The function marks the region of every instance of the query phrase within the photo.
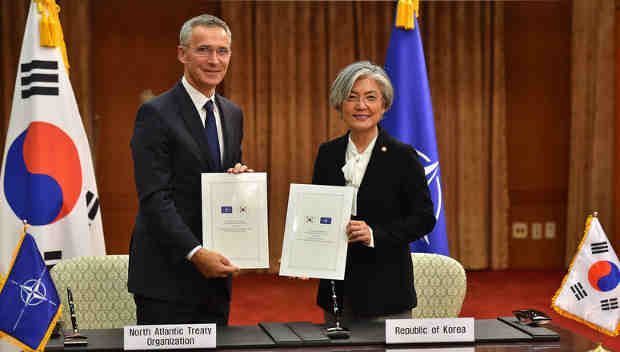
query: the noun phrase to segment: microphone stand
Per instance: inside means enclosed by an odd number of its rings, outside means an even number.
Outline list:
[[[333,305],[333,313],[335,317],[335,327],[326,328],[326,334],[329,338],[336,339],[345,339],[350,337],[350,333],[347,329],[342,327],[340,323],[340,310],[338,306],[336,291],[335,284],[334,280],[330,280],[331,282],[332,293]]]

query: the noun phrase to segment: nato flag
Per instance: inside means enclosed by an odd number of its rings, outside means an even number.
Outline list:
[[[437,220],[435,228],[425,237],[411,244],[412,252],[436,253],[444,255],[449,255],[446,232],[445,215],[442,196],[441,179],[432,105],[423,49],[417,20],[414,15],[414,30],[409,30],[393,26],[386,58],[385,70],[392,81],[395,92],[395,98],[391,109],[385,113],[382,125],[391,135],[404,142],[412,145],[416,150],[423,165],[434,205]]]
[[[55,286],[47,269],[34,239],[30,234],[25,233],[17,248],[8,276],[3,284],[0,284],[0,330],[0,336],[21,348],[28,351],[34,351],[43,350],[54,326],[60,314],[61,304]]]

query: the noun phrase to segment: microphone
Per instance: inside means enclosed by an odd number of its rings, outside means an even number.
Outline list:
[[[75,312],[75,307],[72,293],[71,289],[67,286],[67,294],[71,320],[73,332],[73,334],[65,335],[64,338],[64,345],[84,345],[88,344],[88,338],[80,334],[79,332],[76,313]]]

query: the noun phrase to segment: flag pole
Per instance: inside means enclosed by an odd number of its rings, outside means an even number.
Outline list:
[[[24,219],[22,220],[23,226],[23,231],[22,236],[26,233],[27,229],[29,226],[29,225],[26,219]]]
[[[603,347],[601,337],[601,326],[597,325],[596,324],[597,338],[597,344],[598,344],[596,348],[588,350],[587,352],[612,352]],[[599,212],[595,211],[592,214],[593,219],[598,217],[598,213]],[[590,315],[593,312],[589,311]]]
[[[611,352],[611,351],[603,347],[601,339],[601,327],[596,328],[597,332],[598,345],[596,348],[586,351],[589,352]]]

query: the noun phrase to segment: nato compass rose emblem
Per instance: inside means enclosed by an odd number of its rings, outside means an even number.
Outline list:
[[[434,204],[435,210],[435,216],[437,220],[441,214],[442,208],[442,193],[441,189],[440,178],[438,174],[439,170],[439,161],[433,161],[426,155],[417,149],[415,149],[419,157],[423,159],[423,165],[427,182],[431,195],[432,200]],[[425,234],[424,239],[428,245],[431,245],[427,234],[426,236]]]
[[[36,306],[47,300],[46,297],[47,290],[45,285],[40,280],[34,279],[30,279],[20,285],[20,294],[22,302],[27,306]]]
[[[42,278],[36,279],[33,278],[25,281],[21,285],[19,282],[12,280],[11,281],[14,285],[18,286],[20,290],[20,298],[24,305],[14,325],[13,330],[15,330],[19,324],[21,320],[23,314],[27,307],[32,307],[37,306],[42,303],[47,302],[54,306],[58,305],[47,298],[47,289],[45,285],[42,281]]]

